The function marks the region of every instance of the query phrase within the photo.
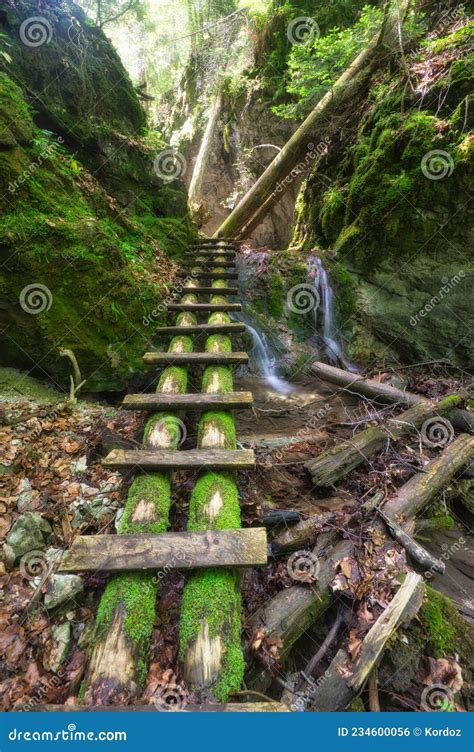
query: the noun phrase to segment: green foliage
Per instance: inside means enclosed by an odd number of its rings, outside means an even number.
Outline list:
[[[367,5],[362,9],[360,17],[354,25],[345,29],[335,27],[322,37],[315,34],[315,38],[307,43],[293,45],[289,58],[290,79],[287,85],[287,92],[296,98],[295,104],[276,105],[273,109],[276,114],[289,119],[307,114],[335,81],[340,74],[363,48],[381,24],[382,14],[378,8]]]

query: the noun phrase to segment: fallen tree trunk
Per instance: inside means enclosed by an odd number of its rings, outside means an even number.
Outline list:
[[[308,699],[310,700],[309,709],[314,712],[342,711],[348,708],[352,701],[362,689],[370,674],[375,667],[389,639],[401,625],[409,623],[414,617],[421,606],[424,590],[424,583],[421,575],[410,571],[391,602],[365,636],[358,659],[352,665],[345,649],[340,649],[324,675],[307,690]],[[300,703],[303,698],[297,698]],[[348,671],[352,672],[347,676]]]
[[[348,393],[369,398],[382,403],[398,403],[408,407],[428,401],[426,398],[394,387],[332,366],[321,362],[313,362],[310,369],[321,379],[341,387]],[[454,408],[446,414],[455,429],[474,433],[474,415],[466,410]]]
[[[463,391],[457,394],[445,397],[437,401],[428,400],[414,405],[397,417],[386,420],[382,425],[368,428],[358,433],[352,438],[312,459],[304,465],[310,473],[315,484],[319,486],[329,486],[340,480],[386,446],[388,441],[398,441],[423,425],[428,418],[437,414],[442,415],[452,409],[455,405],[463,403],[467,396],[467,392]]]
[[[226,236],[235,236],[243,227],[251,222],[254,227],[253,217],[258,212],[260,221],[268,210],[285,192],[294,181],[291,175],[301,161],[307,168],[312,160],[307,158],[314,149],[314,142],[316,138],[321,142],[335,132],[338,113],[345,108],[353,106],[353,101],[363,89],[373,69],[390,56],[382,54],[383,46],[387,49],[393,48],[398,39],[399,26],[405,16],[409,0],[402,0],[400,8],[396,2],[391,4],[381,32],[375,35],[364,49],[328,91],[251,188],[215,233],[215,237]]]
[[[198,211],[201,203],[201,194],[202,184],[208,161],[222,105],[222,92],[219,84],[218,92],[215,95],[214,100],[209,112],[208,120],[197,157],[194,166],[193,172],[188,191],[188,204],[192,212]]]
[[[244,672],[244,661],[241,638],[241,600],[238,571],[234,569],[205,569],[190,576],[184,589],[181,613],[179,654],[187,684],[196,694],[210,694],[222,702],[226,701],[231,693],[240,689]],[[188,532],[240,528],[241,524],[239,501],[234,472],[207,471],[200,476],[192,493],[189,510]],[[234,418],[231,412],[216,410],[203,413],[199,424],[198,435],[198,448],[205,450],[216,449],[237,450]],[[211,365],[203,372],[202,393],[213,394],[232,391],[233,383],[231,366]],[[217,334],[207,338],[205,350],[211,352],[227,352],[231,350],[231,337]],[[224,324],[231,321],[227,313],[213,313],[208,320],[210,324]],[[211,299],[212,303],[223,302],[215,282],[216,294]]]
[[[155,619],[155,604],[158,586],[157,575],[145,572],[129,572],[113,577],[109,582],[99,604],[90,658],[84,684],[84,704],[89,705],[100,705],[127,704],[141,693],[146,678],[148,649]],[[171,472],[137,474],[130,487],[118,533],[162,533],[168,529],[171,503]],[[175,414],[156,413],[147,420],[143,445],[147,449],[177,449],[181,439],[180,421]],[[180,366],[170,366],[163,371],[157,386],[157,393],[186,393],[187,383],[187,369]],[[177,336],[170,343],[169,352],[193,351],[193,343],[191,337]],[[179,315],[178,322],[184,326],[195,323],[197,318],[192,314],[187,313]],[[195,302],[195,295],[184,295],[183,302]]]
[[[279,592],[252,616],[250,623],[252,627],[262,629],[264,637],[280,637],[283,642],[280,655],[285,658],[294,643],[309,626],[331,605],[335,596],[328,587],[334,576],[336,563],[353,552],[353,545],[347,541],[340,541],[323,557],[320,552],[321,543],[317,544],[312,553],[320,560],[319,572],[317,582],[310,587],[296,585]],[[397,494],[383,506],[383,514],[402,523],[413,517],[448,483],[456,476],[474,455],[474,437],[467,435],[461,435],[446,448],[440,456],[430,462],[424,469],[424,473],[419,473],[401,487]],[[261,667],[255,666],[248,673],[247,680],[250,686],[255,686],[263,690],[271,683],[272,679],[267,670]],[[372,504],[365,504],[368,510],[372,508]]]

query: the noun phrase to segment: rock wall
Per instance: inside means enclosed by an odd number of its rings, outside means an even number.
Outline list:
[[[129,78],[111,44],[74,3],[54,1],[39,3],[29,0],[2,3],[0,13],[0,212],[1,297],[0,310],[1,365],[26,369],[41,377],[47,376],[63,389],[68,389],[69,362],[59,354],[60,347],[74,350],[88,391],[120,389],[143,370],[141,355],[152,343],[152,329],[164,316],[157,307],[164,296],[173,271],[169,258],[178,258],[195,230],[188,216],[184,186],[177,181],[166,181],[154,167],[155,158],[167,148],[157,135],[146,132],[146,117]]]

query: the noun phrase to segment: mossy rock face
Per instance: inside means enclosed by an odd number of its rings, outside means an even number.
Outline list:
[[[0,306],[1,351],[0,365],[31,370],[35,376],[49,376],[59,388],[69,392],[69,362],[59,354],[60,347],[74,350],[88,392],[120,390],[144,371],[142,353],[154,348],[150,339],[154,326],[164,322],[162,301],[167,297],[172,268],[167,257],[179,258],[195,232],[187,214],[185,192],[177,185],[163,185],[153,171],[153,159],[161,141],[144,138],[145,116],[129,78],[113,48],[101,31],[90,24],[74,3],[48,4],[40,18],[51,39],[36,47],[23,43],[27,19],[38,16],[37,3],[26,0],[0,16],[0,30],[8,37],[10,62],[0,74],[0,256],[2,261],[0,295],[8,304]],[[46,91],[32,110],[28,103],[32,92]]]
[[[472,120],[471,97],[473,74],[471,43],[473,23],[467,21],[462,28],[454,21],[450,28],[443,25],[406,60],[417,86],[420,75],[432,65],[439,66],[436,78],[420,95],[405,92],[405,79],[392,72],[377,73],[370,88],[364,116],[342,146],[333,150],[307,181],[298,201],[296,235],[299,241],[311,242],[338,252],[331,280],[336,293],[339,328],[352,344],[348,354],[355,360],[419,361],[445,358],[463,367],[473,361],[474,349],[468,333],[474,324],[474,316],[469,293],[474,279],[474,262],[467,250],[474,245],[473,216],[469,189],[473,176],[473,140],[468,131]],[[451,61],[445,64],[443,54]]]

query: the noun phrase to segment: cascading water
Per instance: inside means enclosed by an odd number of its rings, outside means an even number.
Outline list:
[[[321,334],[324,345],[324,353],[329,360],[334,363],[340,363],[348,370],[355,372],[359,370],[356,365],[347,360],[338,339],[334,319],[334,298],[332,289],[329,283],[328,276],[320,258],[316,256],[311,256],[308,262],[307,282],[315,292],[315,299],[320,303],[313,307],[313,316],[316,329],[320,332],[322,319],[322,330]]]
[[[254,345],[249,354],[251,359],[262,376],[265,381],[277,392],[281,394],[288,394],[294,390],[293,386],[278,376],[276,365],[276,361],[272,353],[265,336],[263,333],[259,333],[251,323],[249,317],[244,313],[235,314],[236,319],[246,324],[248,333],[251,335]]]

